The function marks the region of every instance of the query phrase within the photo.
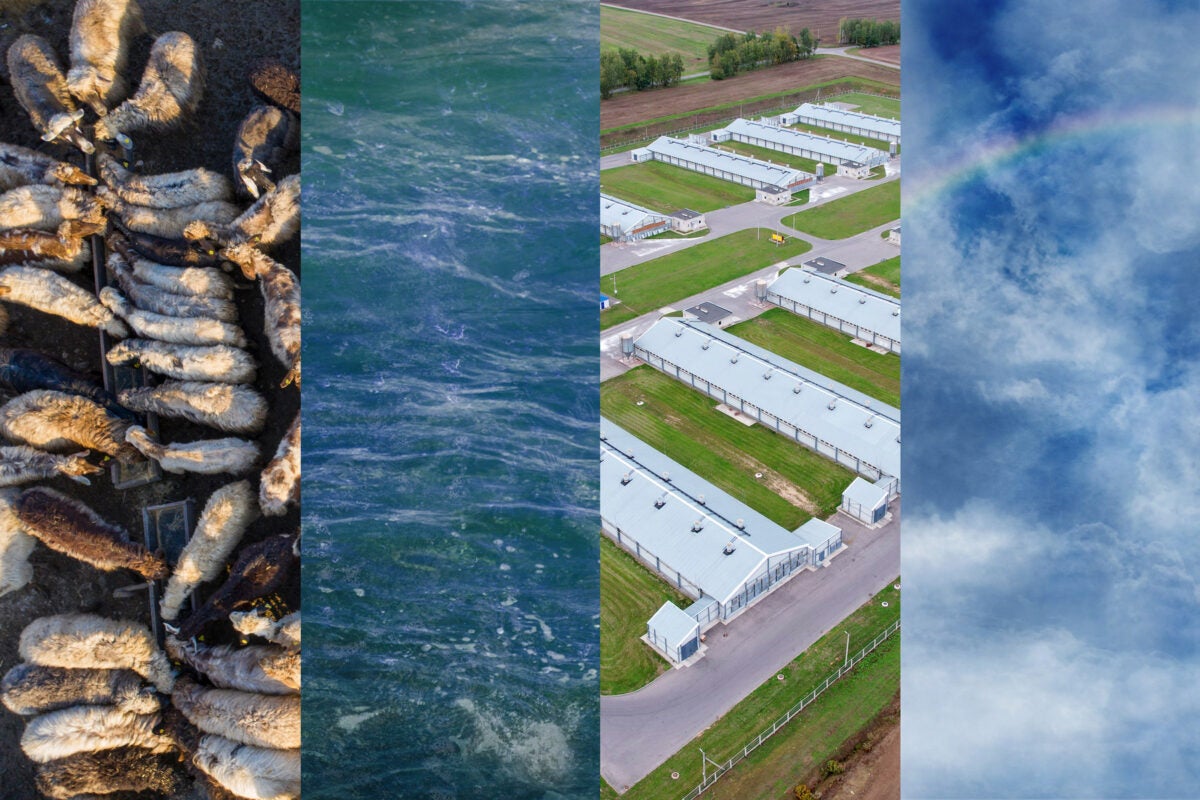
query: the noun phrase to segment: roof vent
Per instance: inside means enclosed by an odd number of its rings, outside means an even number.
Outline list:
[[[669,471],[664,471],[661,476],[664,481],[670,481],[670,475]]]
[[[793,387],[792,393],[797,394],[801,393],[803,383],[797,382]]]
[[[858,304],[864,304],[867,302],[866,301],[865,297],[861,297],[858,302],[860,303]]]
[[[838,287],[834,286],[830,289],[831,294],[836,294],[837,292],[837,288]]]
[[[600,440],[603,441],[607,441],[608,439],[607,435],[605,433],[601,433],[600,436]]]
[[[735,551],[734,543],[732,541],[723,547],[723,554],[727,556],[733,554]]]
[[[735,523],[737,528],[741,530],[745,530],[745,524],[744,519],[738,518]]]
[[[893,317],[899,316],[899,310],[893,310],[892,315]]]
[[[770,380],[770,379],[772,375],[772,370],[767,370],[763,375],[763,379],[766,380]]]
[[[703,519],[697,519],[693,524],[691,528],[692,532],[700,532],[703,527]]]
[[[628,472],[624,474],[621,480],[621,485],[627,485],[632,482],[632,472]]]
[[[701,494],[697,496],[697,500],[700,505],[705,505],[706,501],[705,500],[705,495]]]
[[[674,335],[677,337],[681,337],[683,332],[681,328],[677,328]]]
[[[702,345],[702,349],[705,350],[709,349],[710,346],[712,341],[711,339],[705,341]]]
[[[864,427],[869,429],[873,426],[875,417],[871,415],[864,423]]]
[[[806,284],[811,282],[811,278],[809,277],[805,277],[802,282]]]
[[[654,505],[656,509],[660,509],[665,506],[665,495],[662,495],[655,501]]]
[[[832,399],[827,406],[828,409],[832,411],[836,408],[837,400],[836,398]]]
[[[731,357],[730,359],[730,363],[732,363],[736,364],[738,361],[740,353],[735,352]]]

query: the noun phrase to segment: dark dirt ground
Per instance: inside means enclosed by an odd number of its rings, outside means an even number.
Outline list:
[[[898,691],[891,702],[861,731],[843,744],[835,758],[842,766],[845,772],[834,775],[823,775],[820,765],[805,777],[805,782],[818,800],[898,800],[900,793],[900,696]],[[787,798],[795,796],[789,791]]]
[[[201,47],[207,74],[206,92],[194,120],[182,128],[162,135],[135,134],[140,172],[157,173],[203,166],[232,176],[231,160],[234,137],[241,120],[257,101],[245,78],[251,64],[260,57],[275,56],[292,68],[299,69],[299,0],[257,0],[253,2],[206,2],[199,0],[140,0],[152,36],[176,29],[189,33]],[[106,573],[37,545],[33,555],[34,579],[27,587],[0,598],[0,675],[18,663],[17,643],[21,631],[32,619],[49,614],[83,611],[150,622],[146,592],[124,600],[112,598],[113,589],[139,582],[138,575],[125,571]],[[141,507],[194,497],[197,517],[212,490],[241,476],[176,476],[165,473],[161,482],[122,491],[115,490],[106,470],[85,487],[60,477],[45,484],[85,501],[103,517],[124,526],[138,542],[142,538]],[[0,345],[38,349],[80,370],[100,376],[100,354],[98,332],[20,306],[6,305],[12,321]],[[267,398],[271,410],[267,429],[258,437],[266,463],[300,406],[297,387],[277,388],[285,369],[273,359],[262,329],[262,301],[258,288],[240,279],[246,288],[237,295],[241,322],[260,365],[256,387]],[[0,0],[0,54],[22,33],[36,33],[48,39],[66,67],[73,0]],[[0,707],[0,800],[36,799],[33,767],[18,747],[25,721]],[[4,66],[0,65],[0,141],[36,148],[82,166],[82,154],[72,148],[42,144],[23,110],[15,101]],[[294,509],[283,518],[262,518],[249,529],[242,546],[275,534],[299,530],[299,511]],[[188,441],[226,434],[163,418],[160,431],[163,441]],[[140,78],[153,39],[146,35],[135,42],[127,72],[132,91]],[[299,236],[271,254],[299,275]],[[282,594],[293,608],[299,608],[299,570]],[[76,276],[80,285],[92,286],[90,268]],[[190,787],[178,797],[201,798],[199,789]],[[299,169],[299,154],[278,177]],[[0,388],[0,404],[12,397]],[[248,476],[257,491],[258,472]]]

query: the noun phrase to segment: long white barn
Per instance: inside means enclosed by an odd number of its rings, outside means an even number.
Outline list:
[[[639,162],[656,160],[757,189],[770,189],[792,193],[815,184],[815,175],[791,168],[685,141],[663,136],[646,146],[631,152],[632,161]]]
[[[719,141],[725,138],[801,157],[848,167],[856,177],[865,177],[871,168],[885,164],[889,157],[886,152],[855,143],[832,139],[807,132],[756,121],[739,118],[720,131],[714,132],[713,139]]]
[[[895,299],[837,278],[824,275],[811,267],[790,268],[767,287],[766,300],[799,315],[899,354],[901,350],[901,329],[900,302]]]
[[[670,219],[666,216],[602,193],[600,199],[601,233],[617,241],[628,241],[640,239],[670,230]]]
[[[901,143],[901,125],[900,121],[863,113],[838,109],[830,106],[804,103],[794,111],[781,116],[781,122],[785,125],[805,124],[853,134],[885,141]]]

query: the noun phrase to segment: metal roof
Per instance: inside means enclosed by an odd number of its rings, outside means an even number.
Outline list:
[[[648,621],[647,625],[672,648],[678,648],[698,634],[699,623],[690,615],[668,600]]]
[[[738,176],[770,186],[783,188],[812,179],[812,174],[788,167],[773,164],[746,156],[731,153],[673,138],[661,136],[645,148],[657,156],[662,155],[694,163],[713,169],[725,171]]]
[[[857,476],[843,492],[843,498],[866,508],[874,509],[887,501],[888,490]]]
[[[837,140],[804,131],[780,127],[761,122],[737,118],[724,129],[731,133],[760,139],[766,142],[768,147],[774,144],[810,151],[840,162],[852,162],[868,166],[875,166],[885,163],[888,159],[888,153],[878,149],[855,143]]]
[[[819,272],[827,274],[832,274],[846,267],[845,264],[823,257],[818,257],[804,263],[804,266],[811,266]]]
[[[685,313],[691,315],[704,322],[710,323],[714,323],[731,315],[732,312],[713,303],[706,302],[696,306],[686,309]]]
[[[882,335],[896,342],[901,341],[901,329],[900,302],[894,298],[822,273],[815,269],[806,266],[787,270],[768,286],[768,291],[856,326]]]
[[[635,342],[635,348],[642,348],[735,395],[765,411],[876,467],[885,474],[900,478],[900,411],[744,340],[720,328],[677,318],[661,318]]]
[[[708,595],[724,603],[740,590],[745,582],[761,570],[768,557],[792,551],[819,548],[839,530],[825,522],[816,527],[807,523],[792,533],[643,442],[608,419],[601,418],[601,517],[634,538],[638,543]]]
[[[623,232],[627,233],[657,222],[666,222],[667,217],[663,215],[605,194],[600,194],[600,206],[601,226],[607,228],[615,227]]]
[[[808,103],[804,103],[793,112],[800,116],[813,118],[843,125],[852,126],[890,136],[899,138],[901,134],[901,122],[883,117]]]

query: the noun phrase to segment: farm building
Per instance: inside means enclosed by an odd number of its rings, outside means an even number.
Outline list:
[[[767,288],[766,300],[799,315],[895,353],[901,353],[901,329],[900,302],[896,299],[825,274],[815,269],[803,267],[787,270]]]
[[[887,489],[860,478],[855,478],[843,493],[840,510],[867,525],[872,525],[883,521],[887,512],[889,498]]]
[[[896,228],[889,229],[887,239],[888,242],[899,246],[901,245],[901,226],[894,227]]]
[[[671,220],[667,217],[607,195],[600,194],[601,233],[616,241],[633,241],[667,231],[671,228]]]
[[[698,231],[707,227],[704,215],[699,212],[688,209],[682,209],[670,214],[671,222],[673,230],[684,234]]]
[[[803,263],[805,267],[810,267],[819,272],[828,275],[837,275],[840,271],[843,275],[847,265],[837,261],[823,257],[819,257]]]
[[[661,577],[698,602],[682,610],[672,604],[665,605],[648,623],[647,640],[677,664],[696,652],[699,634],[718,622],[732,620],[800,570],[822,566],[844,548],[839,528],[816,518],[789,532],[608,420],[601,419],[601,519],[604,532]]]
[[[839,174],[857,178],[868,178],[872,168],[885,164],[889,158],[887,153],[864,145],[832,139],[807,132],[756,121],[738,118],[724,129],[732,140],[818,161],[837,164]]]
[[[634,342],[634,356],[717,400],[739,415],[746,416],[873,481],[881,481],[892,495],[900,494],[900,412],[830,379],[787,360],[716,327],[677,318],[662,318]]]
[[[817,105],[810,103],[804,103],[794,111],[780,116],[780,122],[785,125],[804,124],[890,142],[901,143],[901,121],[840,109],[826,105]]]
[[[717,150],[713,148],[663,136],[643,148],[630,152],[634,162],[656,160],[757,189],[770,187],[783,190],[790,194],[815,184],[815,176],[802,171],[744,156]]]

